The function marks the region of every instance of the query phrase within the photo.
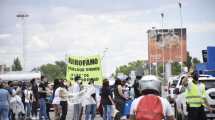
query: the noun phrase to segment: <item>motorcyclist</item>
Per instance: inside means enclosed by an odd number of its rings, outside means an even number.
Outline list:
[[[161,97],[161,82],[156,76],[150,75],[146,75],[148,76],[143,76],[141,80],[139,80],[139,86],[138,88],[141,94],[141,96],[134,100],[132,103],[130,111],[130,119],[133,120],[160,120],[165,119],[170,120],[174,120],[174,114],[170,104],[167,99]]]

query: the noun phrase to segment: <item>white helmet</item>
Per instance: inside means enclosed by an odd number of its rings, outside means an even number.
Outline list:
[[[141,80],[138,81],[139,85],[139,88],[138,88],[140,92],[144,91],[145,90],[154,90],[160,93],[161,93],[161,82],[156,76],[150,75],[146,75],[148,76],[143,76]]]

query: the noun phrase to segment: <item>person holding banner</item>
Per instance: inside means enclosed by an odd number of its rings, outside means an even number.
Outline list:
[[[61,110],[60,105],[60,94],[59,96],[60,92],[60,88],[58,87],[60,87],[60,83],[58,79],[56,79],[54,80],[53,93],[53,98],[52,103],[54,107],[54,113],[55,111],[54,120],[59,120],[60,118],[60,114]]]
[[[60,104],[62,113],[60,117],[60,120],[66,120],[67,113],[68,109],[68,92],[67,88],[61,80],[60,85],[59,89],[60,88],[59,94],[60,100]]]
[[[74,104],[74,111],[72,116],[73,116],[72,120],[80,120],[81,115],[82,105],[81,103],[76,103],[78,104]],[[81,77],[79,76],[77,76],[74,78],[75,82],[72,88],[72,93],[79,93],[81,89]]]
[[[90,88],[91,87],[92,87],[92,91],[90,96],[85,99],[86,104],[85,111],[85,120],[94,120],[94,119],[96,115],[96,109],[97,105],[96,102],[97,104],[96,99],[96,89],[94,85],[94,79],[91,79],[88,84]]]

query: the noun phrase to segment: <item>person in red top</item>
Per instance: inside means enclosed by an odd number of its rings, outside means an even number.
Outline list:
[[[140,91],[141,95],[141,96],[134,100],[132,103],[130,111],[130,120],[163,120],[161,119],[170,120],[174,120],[174,116],[173,111],[169,102],[165,99],[161,97],[160,98],[161,90],[161,83],[159,79],[155,76],[149,75],[147,76],[141,77],[143,78],[139,81],[139,85],[138,90]]]

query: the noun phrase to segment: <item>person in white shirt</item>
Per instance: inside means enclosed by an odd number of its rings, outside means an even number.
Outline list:
[[[60,118],[60,110],[61,112],[60,105],[60,94],[59,96],[60,92],[60,83],[58,79],[55,79],[54,83],[53,92],[53,99],[52,104],[54,105],[54,109],[55,113],[54,120],[59,120]]]
[[[61,81],[59,89],[60,89],[59,94],[60,100],[60,104],[62,112],[60,119],[61,120],[66,120],[67,113],[68,109],[68,91],[66,86],[64,85],[63,81]]]
[[[26,105],[25,110],[27,114],[27,118],[29,118],[30,117],[31,109],[32,108],[31,105],[33,99],[32,92],[30,86],[28,88],[24,90],[25,100],[25,107]]]
[[[82,108],[82,104],[80,103],[76,103],[78,104],[74,104],[74,110],[73,108],[74,111],[72,117],[73,117],[72,120],[80,120]],[[81,77],[79,76],[77,76],[74,78],[75,82],[72,89],[72,93],[79,93],[81,89],[80,84],[81,86]]]
[[[130,110],[130,119],[133,120],[145,120],[143,119],[152,120],[160,120],[165,119],[170,120],[174,120],[174,114],[170,104],[167,100],[159,96],[161,92],[161,83],[159,79],[157,77],[153,76],[149,75],[151,76],[145,76],[139,81],[139,85],[138,89],[142,95],[134,100],[132,103]]]
[[[94,85],[94,81],[95,80],[91,79],[88,84],[90,85],[88,86],[92,88],[91,95],[85,99],[85,105],[86,103],[85,112],[85,120],[94,120],[96,113],[96,106],[97,108],[96,99],[96,89]]]

